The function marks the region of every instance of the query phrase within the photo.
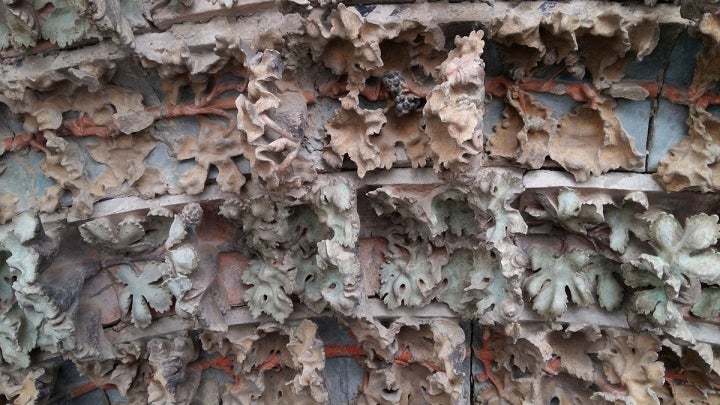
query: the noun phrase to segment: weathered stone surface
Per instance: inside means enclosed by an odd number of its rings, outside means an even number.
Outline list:
[[[0,397],[11,403],[327,403],[718,403],[720,292],[718,137],[720,10],[710,2],[610,2],[583,0],[560,2],[368,2],[164,0],[160,1],[106,0],[35,2],[19,0],[0,3]]]

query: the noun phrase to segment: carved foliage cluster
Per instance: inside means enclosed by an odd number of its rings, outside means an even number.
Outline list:
[[[493,135],[488,142],[488,150],[492,156],[506,158],[532,169],[538,169],[546,165],[547,158],[559,164],[574,176],[577,181],[585,181],[591,176],[597,176],[608,171],[617,169],[634,170],[642,168],[644,164],[644,158],[636,149],[633,137],[626,132],[613,112],[614,101],[607,100],[601,103],[593,102],[579,106],[573,112],[558,119],[553,118],[553,112],[547,107],[537,102],[531,94],[517,88],[511,88],[506,95],[506,104],[501,122],[495,126]]]
[[[56,252],[56,245],[44,232],[38,218],[30,214],[23,214],[13,218],[12,227],[0,233],[0,256],[3,260],[0,264],[0,292],[0,309],[2,313],[1,321],[3,325],[0,341],[0,352],[4,364],[12,364],[22,367],[28,367],[30,363],[30,352],[37,347],[50,351],[69,350],[76,349],[73,333],[74,297],[60,297],[43,283],[43,274]]]
[[[0,6],[0,50],[11,47],[20,49],[33,47],[41,39],[48,40],[62,48],[76,43],[81,40],[96,39],[102,38],[102,34],[95,25],[90,15],[91,2],[85,1],[74,2],[61,0],[38,2],[21,0],[4,2]]]
[[[34,349],[69,358],[97,385],[113,384],[130,402],[188,403],[329,402],[323,369],[334,348],[323,347],[316,323],[295,320],[296,310],[331,311],[346,321],[360,349],[351,351],[366,374],[358,403],[460,402],[462,395],[465,336],[457,322],[440,318],[382,321],[371,317],[368,303],[382,300],[388,310],[444,303],[459,316],[487,326],[504,326],[504,336],[484,329],[483,345],[471,351],[485,369],[476,379],[489,382],[474,398],[480,403],[617,402],[649,404],[688,400],[717,401],[717,362],[712,346],[697,342],[687,320],[716,322],[720,309],[720,225],[715,214],[671,212],[639,192],[622,195],[586,189],[548,189],[525,193],[519,171],[480,169],[485,96],[484,32],[473,30],[447,46],[440,26],[408,20],[392,21],[341,4],[332,10],[314,10],[301,20],[302,32],[280,38],[275,32],[253,44],[219,35],[212,44],[179,51],[171,46],[139,50],[144,64],[158,69],[164,94],[155,102],[111,82],[113,62],[81,65],[32,80],[3,79],[1,100],[18,117],[24,132],[2,140],[2,154],[33,146],[42,152],[41,171],[56,184],[46,190],[41,210],[55,212],[66,192],[72,194],[72,216],[89,217],[98,199],[135,193],[150,198],[166,193],[201,194],[215,166],[220,191],[236,194],[222,203],[153,209],[143,215],[97,218],[47,236],[33,214],[14,215],[15,197],[0,192],[0,220],[12,222],[0,231],[0,392],[18,404],[43,399],[52,371],[30,365]],[[649,55],[658,41],[658,23],[646,13],[622,13],[614,6],[587,19],[554,12],[522,16],[513,11],[488,29],[515,81],[487,91],[505,96],[506,109],[487,146],[489,154],[538,170],[550,158],[581,181],[613,169],[636,170],[644,161],[613,111],[612,95],[628,61]],[[690,98],[689,135],[659,164],[657,176],[671,190],[716,191],[717,119],[707,112],[703,95],[717,84],[717,20],[702,12],[698,28],[710,44],[700,57]],[[112,28],[117,2],[32,4],[21,1],[0,3],[0,47],[28,48],[45,38],[62,47],[114,32],[127,39],[127,27]],[[401,163],[403,153],[414,168],[431,164],[456,175],[450,184],[384,185],[366,192],[341,176],[316,175],[323,134],[330,136],[321,156],[330,169],[340,169],[347,154],[360,175]],[[633,333],[557,323],[579,306],[607,315],[624,314]],[[331,81],[318,87],[320,98],[294,75],[298,56],[280,42],[295,40]],[[528,85],[535,68],[555,64],[579,79],[593,80],[554,88]],[[147,163],[161,141],[177,163],[188,165],[173,186]],[[584,103],[562,118],[534,99],[533,90],[567,95]],[[364,237],[383,240],[376,280],[358,254]],[[173,138],[159,127],[185,121],[198,129]],[[235,326],[226,316],[231,308],[247,308],[253,322]],[[165,317],[190,330],[168,335],[154,332]],[[357,203],[366,200],[376,215],[361,224]],[[221,370],[231,382],[223,383],[201,376],[209,368]],[[678,364],[686,383],[676,387],[670,368]],[[74,30],[58,32],[54,23],[73,20]],[[149,339],[124,339],[145,330]],[[523,324],[523,316],[547,321]],[[249,167],[250,185],[241,167]]]
[[[361,387],[357,404],[383,404],[406,403],[412,400],[420,400],[427,404],[462,403],[462,395],[464,374],[461,370],[466,348],[466,337],[461,327],[455,321],[442,319],[423,320],[410,318],[405,318],[393,322],[386,326],[376,320],[355,320],[350,322],[348,326],[366,355],[364,363],[368,377]]]
[[[290,295],[297,292],[305,303],[315,310],[320,311],[328,305],[334,310],[347,315],[353,313],[360,297],[360,268],[355,248],[358,242],[359,220],[356,208],[354,186],[340,179],[329,182],[318,182],[312,191],[298,197],[288,196],[278,197],[264,196],[247,200],[227,200],[221,208],[221,214],[239,223],[246,235],[246,241],[254,256],[243,274],[243,282],[251,286],[244,294],[252,313],[256,316],[265,311],[281,323],[292,311],[293,305]]]
[[[293,188],[314,181],[318,170],[339,170],[346,154],[361,177],[371,170],[409,164],[461,173],[470,165],[482,165],[485,92],[484,30],[466,32],[451,41],[437,24],[396,18],[341,4],[331,10],[314,9],[303,17],[285,16],[280,28],[233,38],[231,22],[214,20],[211,25],[223,33],[192,46],[178,42],[194,27],[176,23],[165,32],[146,36],[134,49],[144,68],[162,78],[156,98],[147,96],[157,89],[118,87],[115,75],[119,61],[94,60],[43,74],[24,75],[7,66],[8,78],[0,81],[1,97],[26,131],[3,139],[4,154],[35,147],[45,155],[39,170],[55,184],[46,189],[41,208],[49,213],[57,209],[65,192],[72,194],[72,218],[87,218],[98,199],[130,194],[151,198],[168,193],[200,193],[211,175],[223,191],[239,193],[249,177],[269,189]],[[582,181],[610,170],[637,170],[644,161],[613,111],[613,100],[599,93],[621,79],[627,61],[644,57],[656,47],[659,26],[650,12],[625,13],[617,6],[600,13],[594,8],[583,18],[566,10],[522,15],[513,10],[507,18],[490,21],[487,34],[500,48],[502,62],[516,68],[501,94],[507,99],[504,117],[489,139],[487,150],[491,157],[506,158],[530,168],[541,168],[549,157]],[[585,103],[564,117],[553,117],[550,108],[535,101],[526,84],[536,66],[558,65],[579,77],[590,71],[593,83],[554,83],[533,90],[567,95]],[[116,2],[85,2],[78,6],[99,11],[89,19],[103,27],[116,19]],[[0,193],[1,220],[12,218],[18,198]],[[316,62],[307,76],[298,72],[305,62]],[[711,162],[712,152],[703,152],[703,160]],[[23,1],[3,8],[24,7]],[[166,1],[155,6],[173,8]],[[698,87],[709,79],[697,79]]]
[[[204,331],[197,333],[181,332],[141,341],[121,343],[116,346],[117,356],[101,363],[77,362],[78,368],[98,386],[112,384],[130,402],[174,404],[208,403],[243,404],[261,401],[275,402],[280,400],[325,403],[329,399],[322,375],[325,365],[325,356],[322,343],[317,336],[317,326],[311,321],[305,321],[283,325],[268,323],[255,326],[235,325],[224,332]],[[214,369],[222,373],[210,378],[204,377],[204,371]]]
[[[548,319],[553,319],[565,312],[569,301],[581,306],[598,305],[609,310],[618,308],[626,294],[630,295],[625,307],[630,324],[642,329],[663,333],[685,342],[695,342],[684,320],[688,311],[696,315],[715,317],[720,309],[712,298],[720,281],[720,253],[713,248],[720,234],[717,215],[699,214],[686,217],[683,223],[671,213],[650,205],[646,194],[638,192],[631,193],[620,199],[604,193],[564,189],[552,193],[538,193],[535,202],[527,207],[526,212],[541,222],[549,222],[559,229],[550,229],[547,237],[529,237],[526,241],[535,273],[525,281],[525,290],[532,298],[534,308]]]
[[[385,255],[387,263],[382,266],[380,295],[389,307],[425,305],[434,299],[447,303],[454,310],[466,316],[480,319],[484,323],[505,323],[516,318],[522,305],[518,276],[522,271],[525,259],[513,241],[513,235],[525,233],[526,225],[519,212],[510,205],[522,188],[520,178],[510,172],[491,172],[475,183],[464,186],[435,185],[429,186],[385,186],[370,192],[371,202],[377,214],[389,222],[385,237],[389,240]]]
[[[646,333],[632,333],[611,329],[601,331],[591,326],[570,326],[566,327],[529,327],[519,336],[488,331],[484,332],[480,347],[474,349],[483,366],[483,372],[479,378],[488,382],[478,390],[475,401],[479,403],[547,403],[555,399],[562,403],[597,404],[631,403],[642,404],[659,404],[667,401],[709,403],[717,400],[717,394],[711,387],[718,379],[716,358],[705,344],[681,348]],[[688,367],[698,357],[704,359]],[[525,356],[512,355],[521,351]]]
[[[669,191],[677,191],[690,190],[706,192],[715,192],[720,190],[720,184],[718,184],[716,163],[718,154],[716,146],[720,129],[717,117],[707,111],[709,102],[717,103],[713,100],[719,74],[717,63],[719,56],[717,46],[720,36],[719,14],[716,5],[703,3],[696,5],[682,5],[681,12],[685,17],[694,20],[704,48],[697,54],[691,86],[687,96],[688,100],[684,104],[688,104],[687,135],[661,159],[657,168],[656,178]]]
[[[491,37],[500,44],[501,57],[511,68],[511,77],[516,80],[531,76],[533,69],[540,65],[564,65],[568,72],[578,79],[584,78],[590,72],[595,88],[604,89],[623,78],[626,64],[636,58],[641,59],[650,54],[657,44],[660,36],[660,28],[655,16],[649,13],[635,13],[616,7],[588,8],[587,13],[573,15],[559,11],[523,13],[521,9],[511,9],[508,15],[495,21],[491,29]]]
[[[572,174],[578,182],[611,170],[643,170],[645,157],[635,148],[635,140],[627,133],[613,111],[615,104],[614,98],[637,100],[648,98],[648,90],[632,83],[620,83],[629,62],[641,60],[655,49],[660,36],[660,28],[656,16],[651,13],[638,13],[615,7],[590,8],[582,13],[568,13],[555,9],[553,5],[536,10],[529,4],[525,7],[512,7],[506,16],[493,20],[488,35],[496,45],[502,65],[509,70],[510,81],[503,76],[490,79],[490,93],[505,98],[505,107],[501,121],[495,127],[487,145],[491,157],[503,158],[535,170],[548,164],[548,158]],[[581,104],[568,114],[559,117],[551,107],[536,101],[536,92],[568,96]]]
[[[307,27],[308,35],[314,39],[311,48],[314,58],[324,64],[334,75],[347,77],[343,89],[348,93],[340,99],[341,106],[324,127],[330,137],[330,148],[335,155],[326,155],[330,163],[338,165],[346,153],[357,166],[359,177],[376,168],[391,168],[399,158],[395,146],[401,143],[412,166],[425,166],[430,159],[437,171],[443,168],[452,169],[465,164],[482,150],[482,125],[484,93],[483,31],[473,31],[468,36],[455,38],[455,47],[444,58],[441,51],[445,38],[438,26],[428,26],[412,21],[396,22],[366,19],[357,10],[345,8],[342,4],[332,11],[328,20],[321,20],[320,14],[310,15]],[[383,96],[390,98],[386,108],[367,108],[362,100],[374,101]],[[414,74],[414,67],[423,71],[420,76]]]

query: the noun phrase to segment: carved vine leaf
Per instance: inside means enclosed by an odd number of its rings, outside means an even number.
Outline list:
[[[381,268],[381,282],[380,295],[389,308],[393,309],[403,305],[413,307],[420,306],[428,303],[433,297],[434,290],[440,281],[441,265],[447,263],[446,252],[433,252],[429,246],[423,243],[417,243],[406,246],[399,246],[394,244],[388,245],[387,261]]]
[[[101,195],[112,195],[120,193],[126,189],[136,187],[144,197],[152,198],[157,194],[164,194],[167,188],[155,171],[146,169],[145,160],[158,143],[146,132],[130,135],[118,135],[110,141],[102,140],[86,147],[93,160],[105,165],[107,167],[94,182],[100,189]]]
[[[39,35],[37,24],[36,25],[37,12],[31,3],[25,1],[14,3],[4,3],[0,5],[0,21],[3,21],[0,25],[0,50],[9,47],[14,47],[18,48],[34,46]]]
[[[367,317],[365,318],[356,318],[348,321],[348,326],[350,330],[357,339],[359,345],[368,353],[375,353],[383,358],[388,359],[394,358],[398,352],[399,344],[395,337],[403,326],[407,324],[417,324],[408,318],[399,319],[387,325],[383,325],[378,319]]]
[[[66,47],[83,40],[102,39],[103,35],[98,21],[93,20],[88,13],[86,2],[76,2],[61,0],[54,0],[50,2],[31,2],[27,1],[9,2],[0,6],[0,21],[2,21],[0,49],[10,47],[21,50],[35,46],[38,40],[45,39],[61,47]],[[42,12],[49,3],[53,6],[50,12]],[[95,16],[97,20],[101,16]]]
[[[114,346],[114,348],[117,353],[116,366],[110,373],[107,380],[101,380],[101,382],[109,381],[113,381],[122,395],[127,396],[132,384],[136,379],[143,358],[146,354],[145,347],[146,345],[140,342],[131,342],[129,343],[121,343]],[[86,373],[90,376],[94,376],[95,373]]]
[[[366,172],[378,168],[390,168],[398,158],[395,145],[402,144],[413,166],[426,164],[428,151],[431,156],[449,165],[451,160],[458,158],[451,152],[460,149],[462,153],[477,154],[467,137],[478,137],[472,131],[482,115],[482,86],[483,70],[481,33],[476,35],[480,45],[463,47],[464,54],[452,50],[444,67],[437,71],[444,39],[442,31],[436,26],[426,26],[414,21],[391,23],[376,19],[371,22],[360,15],[357,10],[343,6],[333,9],[328,18],[313,15],[307,22],[308,33],[315,40],[309,44],[314,58],[322,61],[336,76],[347,75],[346,88],[348,95],[341,100],[342,107],[325,127],[331,138],[330,145],[336,155],[348,154],[358,167],[358,173],[362,178]],[[436,96],[447,93],[453,95],[453,107],[440,111],[442,104],[435,105],[432,124],[435,142],[422,130],[427,115],[410,112],[399,117],[386,111],[359,108],[359,94],[369,76],[377,77],[389,72],[397,72],[404,77],[411,77],[412,67],[422,67],[426,75],[439,76],[447,83],[443,91],[438,90]],[[472,97],[451,89],[454,85],[473,85]],[[468,125],[463,119],[471,120],[470,130],[455,130],[461,126]],[[467,100],[480,101],[477,109],[466,104]],[[443,135],[453,134],[459,139],[447,142]],[[359,131],[366,136],[356,136]],[[395,107],[399,106],[396,95]],[[418,83],[408,83],[412,87]],[[452,123],[442,122],[451,119]]]
[[[443,48],[445,40],[443,33],[436,25],[426,26],[416,21],[406,20],[397,21],[369,20],[362,16],[358,10],[340,4],[326,16],[321,13],[314,13],[305,22],[307,32],[310,38],[309,45],[314,60],[320,61],[337,76],[347,75],[348,87],[351,97],[356,98],[368,75],[376,72],[381,74],[389,70],[404,71],[414,66],[421,66],[429,74],[437,64],[437,56]]]
[[[367,385],[363,390],[357,404],[369,405],[374,404],[381,404],[386,405],[402,403],[410,403],[413,399],[428,404],[438,405],[450,403],[452,397],[447,393],[435,388],[429,379],[433,373],[418,363],[414,363],[407,366],[402,366],[395,364],[371,371]]]
[[[116,253],[137,253],[150,251],[160,246],[166,239],[171,222],[172,214],[169,210],[161,208],[151,210],[145,217],[126,217],[116,224],[106,217],[99,218],[83,223],[78,228],[83,239],[86,243],[97,246],[104,250]]]
[[[167,272],[164,283],[176,298],[175,309],[178,315],[199,320],[201,325],[212,330],[226,330],[227,326],[221,312],[228,308],[227,291],[221,283],[239,282],[238,266],[245,265],[245,258],[235,252],[222,253],[218,252],[217,243],[222,243],[234,230],[232,225],[224,222],[218,222],[214,215],[209,216],[209,223],[201,227],[204,217],[203,209],[197,202],[186,205],[179,214],[176,214],[165,242],[166,253],[165,258]],[[242,290],[236,290],[239,296]],[[238,298],[234,303],[240,303]]]
[[[248,235],[247,240],[248,245],[262,256],[274,259],[280,258],[285,255],[279,252],[282,244],[292,233],[287,219],[291,214],[291,207],[298,204],[295,200],[276,202],[267,195],[247,200],[229,199],[224,202],[220,209],[220,214],[229,219],[239,222],[244,232]]]
[[[508,172],[504,173],[493,172],[484,176],[469,191],[469,202],[474,206],[488,211],[493,217],[492,226],[488,228],[485,234],[487,240],[504,253],[510,253],[506,245],[508,237],[513,234],[525,234],[527,230],[527,225],[518,210],[511,205],[524,190],[522,179],[518,174]]]
[[[294,281],[297,270],[281,262],[269,262],[263,259],[254,259],[249,262],[248,268],[242,274],[242,282],[251,286],[244,294],[244,298],[247,302],[253,316],[258,318],[263,312],[270,315],[279,322],[283,322],[293,310],[293,304],[289,296],[294,290]]]
[[[167,231],[167,236],[164,242],[164,246],[167,252],[166,257],[166,263],[170,269],[174,270],[175,275],[179,274],[185,276],[189,275],[198,265],[198,254],[193,244],[195,234],[203,219],[203,209],[198,203],[191,203],[184,206],[180,214],[176,214]]]
[[[309,320],[303,320],[298,324],[283,326],[273,323],[262,324],[257,327],[246,325],[231,326],[219,339],[226,339],[221,348],[214,345],[205,347],[213,351],[217,349],[228,350],[235,358],[236,370],[240,370],[236,382],[226,385],[226,392],[222,395],[223,403],[238,404],[248,404],[261,398],[272,403],[283,403],[283,401],[295,401],[299,403],[327,403],[328,395],[322,375],[325,365],[325,357],[322,343],[317,336],[317,325]]]
[[[10,254],[4,261],[13,276],[17,277],[17,281],[23,285],[33,283],[38,277],[38,268],[42,260],[48,258],[52,252],[48,250],[48,246],[44,241],[46,238],[41,224],[37,215],[29,212],[24,212],[14,218],[9,228],[0,232],[0,251],[4,251]]]
[[[317,289],[324,300],[334,309],[349,316],[357,304],[362,293],[360,286],[361,269],[358,255],[355,249],[357,245],[360,226],[360,221],[356,205],[356,192],[354,188],[349,182],[341,181],[332,181],[327,184],[320,182],[312,197],[312,206],[317,215],[317,220],[332,232],[332,238],[326,236],[316,243],[317,254],[315,258],[318,271],[309,282],[305,282],[305,288],[309,287]],[[298,281],[305,280],[307,276],[298,270]],[[315,229],[322,228],[316,225]]]
[[[450,308],[454,311],[465,316],[473,313],[469,308],[472,298],[472,294],[467,292],[469,281],[468,273],[473,275],[480,273],[479,281],[484,280],[482,276],[485,273],[493,273],[492,266],[490,271],[486,271],[486,266],[491,264],[490,260],[482,260],[489,259],[489,254],[484,254],[478,251],[473,251],[466,249],[458,249],[451,253],[446,264],[441,267],[441,281],[436,296],[439,301],[447,303]],[[489,291],[490,299],[494,298],[493,295],[502,295],[503,291],[498,291],[495,284],[489,284],[485,287]],[[503,279],[501,275],[496,279],[492,279],[488,278],[487,281],[498,280],[496,283],[502,283]],[[478,285],[479,289],[485,286]],[[476,266],[476,260],[480,264]]]
[[[573,248],[568,252],[557,255],[551,249],[541,246],[535,246],[530,251],[531,268],[537,272],[528,277],[524,283],[525,289],[533,299],[533,308],[548,320],[555,320],[566,311],[569,300],[580,306],[588,306],[594,304],[593,290],[597,290],[598,299],[601,306],[607,309],[616,309],[622,301],[622,289],[612,276],[613,272],[619,271],[617,263],[589,253],[581,249]]]
[[[456,312],[464,316],[475,318],[482,324],[490,324],[511,322],[519,317],[522,298],[516,280],[509,280],[504,276],[499,259],[495,259],[495,254],[481,249],[470,250],[466,249],[457,249],[452,252],[447,263],[441,267],[441,278],[436,297],[438,301],[445,302]]]
[[[674,302],[694,304],[699,298],[693,291],[699,283],[710,285],[720,285],[720,253],[711,248],[720,236],[720,226],[716,215],[700,214],[687,218],[684,229],[673,215],[661,213],[652,222],[649,229],[650,243],[656,254],[641,253],[636,259],[630,261],[631,266],[624,266],[625,283],[633,287],[652,287],[651,289],[639,291],[633,295],[632,302],[636,310],[641,314],[650,315],[655,322],[688,338],[693,339],[683,325],[682,315]]]
[[[292,328],[289,333],[290,338],[288,343],[287,348],[292,357],[293,367],[299,371],[294,378],[292,382],[294,392],[300,392],[306,388],[310,390],[311,395],[314,400],[322,403],[328,401],[328,393],[325,386],[322,373],[325,367],[325,356],[324,347],[322,341],[317,338],[317,325],[311,321],[305,319],[296,328]]]
[[[556,197],[543,193],[536,193],[536,197],[542,208],[538,207],[527,207],[526,212],[536,218],[555,222],[569,231],[584,234],[592,227],[604,221],[604,206],[613,202],[610,196],[604,193],[582,193],[573,189],[563,188],[558,193]]]
[[[519,90],[508,91],[506,98],[506,103],[501,122],[494,127],[494,135],[489,139],[487,148],[491,155],[511,159],[522,165],[535,169],[541,168],[544,164],[549,151],[549,141],[557,130],[557,121],[552,116],[552,112],[541,104],[536,102],[530,93]]]
[[[672,336],[688,341],[692,341],[693,337],[684,322],[680,306],[674,302],[679,292],[674,287],[666,286],[658,279],[653,279],[643,275],[632,274],[626,269],[624,273],[624,280],[626,284],[632,287],[652,287],[649,289],[641,290],[634,293],[631,299],[631,308],[636,313],[650,318],[653,324],[661,325],[665,331]]]
[[[45,155],[39,166],[43,173],[57,184],[46,189],[41,206],[42,211],[53,212],[65,190],[71,192],[73,199],[72,213],[77,218],[87,218],[92,212],[93,203],[98,199],[106,196],[133,192],[129,189],[137,185],[145,172],[145,166],[141,164],[144,157],[134,156],[138,151],[148,155],[156,143],[145,134],[137,138],[120,136],[115,143],[112,139],[99,141],[87,148],[92,157],[87,157],[81,146],[73,137],[61,138],[65,131],[78,136],[95,135],[108,138],[116,134],[113,115],[144,111],[142,94],[111,85],[101,86],[97,82],[98,68],[94,66],[91,72],[78,73],[92,78],[89,83],[82,83],[81,87],[73,88],[72,98],[62,93],[46,97],[35,96],[23,99],[24,104],[15,108],[26,112],[24,125],[32,132],[39,132],[46,140],[44,151]],[[93,178],[85,172],[95,163],[91,158],[97,158],[99,162],[109,164],[99,177]],[[75,119],[62,121],[65,113],[79,116]],[[113,160],[121,155],[127,159]],[[108,152],[116,149],[117,155]]]
[[[228,124],[199,116],[198,120],[200,128],[197,138],[189,136],[182,137],[174,146],[174,151],[178,160],[194,159],[195,166],[183,174],[180,179],[180,185],[187,192],[191,194],[199,194],[204,188],[210,166],[214,165],[218,170],[217,181],[223,192],[238,192],[245,183],[245,178],[233,160],[233,156],[248,155],[247,145],[241,141],[240,135],[237,130],[232,127],[228,128]]]
[[[697,190],[707,192],[720,190],[720,173],[715,163],[720,157],[720,149],[715,145],[720,144],[720,120],[703,110],[692,108],[687,120],[688,128],[688,134],[660,160],[655,177],[661,182],[668,191]]]
[[[84,164],[78,144],[74,142],[69,142],[57,136],[50,131],[44,131],[44,136],[47,140],[46,145],[46,155],[40,163],[40,168],[46,176],[54,180],[57,184],[49,187],[45,192],[41,204],[41,210],[45,212],[53,212],[59,203],[61,197],[65,190],[70,190],[73,197],[72,213],[76,216],[82,218],[90,216],[96,196],[92,194],[93,190],[84,176]]]
[[[182,334],[168,337],[155,338],[147,342],[148,362],[153,371],[152,378],[148,386],[148,402],[167,404],[183,403],[188,398],[192,398],[200,382],[200,370],[187,367],[190,362],[197,359],[199,351],[192,337]]]
[[[621,274],[621,265],[614,261],[598,255],[592,255],[584,271],[591,284],[591,288],[596,291],[598,303],[601,308],[611,311],[620,308],[623,300],[623,287],[616,279],[613,274]]]
[[[652,388],[658,388],[664,383],[665,369],[662,362],[658,361],[658,352],[661,347],[659,340],[648,334],[642,333],[615,337],[608,347],[598,353],[598,357],[603,363],[603,370],[608,381],[614,384],[623,384],[627,389],[627,395],[606,393],[597,393],[596,396],[612,401],[625,401],[631,399],[638,404],[660,404],[659,399]]]
[[[172,296],[164,287],[152,284],[162,278],[162,274],[166,272],[164,263],[156,262],[146,262],[143,267],[139,276],[136,270],[127,265],[122,265],[118,266],[116,274],[117,279],[126,285],[119,297],[121,308],[125,314],[132,309],[131,315],[133,324],[140,328],[144,328],[148,326],[152,320],[150,312],[150,308],[160,312],[164,312],[170,309],[172,302]]]
[[[459,190],[448,190],[433,197],[430,203],[430,209],[428,217],[430,224],[430,238],[434,238],[443,234],[447,234],[459,237],[477,235],[479,230],[478,221],[475,217],[475,213],[472,206],[466,201],[467,197]]]
[[[622,168],[626,170],[632,170],[640,168],[644,165],[644,158],[635,148],[633,138],[625,131],[617,117],[612,113],[613,103],[609,101],[595,107],[587,105],[578,107],[574,112],[561,118],[558,123],[557,136],[551,138],[549,145],[549,157],[561,165],[575,176],[576,181],[586,181],[590,175],[597,176],[610,170]],[[570,145],[581,145],[581,147],[567,147]]]
[[[491,153],[497,156],[513,159],[520,164],[536,169],[543,166],[548,156],[574,175],[577,181],[586,181],[590,175],[595,176],[613,169],[623,168],[627,170],[639,169],[644,163],[643,157],[635,148],[633,138],[623,129],[621,123],[612,112],[613,104],[609,101],[597,106],[591,105],[580,106],[571,114],[565,115],[558,121],[554,119],[548,109],[535,101],[529,94],[516,88],[510,88],[507,95],[508,104],[503,114],[503,119],[495,128],[495,135],[490,139],[488,147]]]
[[[349,326],[368,355],[378,354],[389,363],[395,358],[392,365],[368,360],[367,366],[372,369],[368,383],[362,390],[358,402],[365,404],[378,404],[402,403],[410,398],[419,398],[428,403],[455,403],[461,399],[464,376],[460,371],[466,350],[464,332],[455,321],[442,319],[427,321],[411,318],[405,318],[395,321],[386,327],[374,320],[355,320]]]
[[[283,76],[284,65],[280,53],[274,50],[265,50],[255,54],[249,53],[246,63],[249,72],[247,97],[241,93],[235,101],[237,109],[237,128],[240,133],[240,141],[246,148],[244,155],[249,160],[253,179],[259,179],[266,188],[277,188],[283,185],[297,187],[304,182],[316,179],[316,172],[310,161],[306,156],[299,154],[300,145],[304,138],[307,118],[307,107],[305,98],[299,91],[279,91],[275,83]]]
[[[4,362],[17,365],[21,367],[29,367],[30,363],[30,352],[36,345],[38,337],[37,325],[26,317],[22,308],[15,304],[10,310],[4,313],[0,320],[0,354]]]
[[[98,31],[91,19],[83,15],[87,11],[84,3],[58,0],[54,0],[55,8],[44,18],[40,20],[40,30],[42,37],[47,39],[61,47],[65,47],[84,39],[89,39],[93,38],[102,39],[102,35]],[[69,24],[73,29],[66,29]]]
[[[709,319],[715,318],[720,312],[720,288],[707,287],[702,289],[701,294],[696,303],[692,306],[691,310],[694,315],[704,318]]]
[[[609,206],[605,208],[605,221],[611,229],[610,240],[610,248],[619,253],[623,254],[628,244],[631,232],[642,241],[648,241],[649,235],[648,236],[650,220],[640,215],[649,209],[649,203],[647,197],[644,192],[633,192],[625,196],[620,206]]]
[[[439,67],[439,78],[444,81],[432,90],[427,97],[427,101],[423,111],[426,123],[425,130],[429,138],[429,147],[436,172],[443,168],[454,169],[461,165],[468,163],[470,158],[482,152],[482,133],[484,106],[484,91],[485,63],[481,58],[484,46],[483,31],[473,31],[467,36],[455,38],[455,49],[450,51],[447,58]]]
[[[686,219],[685,230],[671,214],[661,213],[652,223],[650,227],[650,243],[656,251],[656,255],[642,254],[633,264],[646,271],[664,280],[665,284],[681,286],[691,280],[695,280],[709,284],[720,284],[720,273],[718,265],[720,261],[720,253],[711,248],[720,236],[720,226],[716,215],[699,214]]]
[[[380,154],[380,162],[379,167],[388,169],[392,167],[396,161],[400,159],[397,153],[396,149],[398,145],[403,145],[404,149],[412,167],[424,167],[429,157],[428,138],[423,129],[424,120],[420,111],[412,111],[401,116],[396,113],[386,114],[387,122],[383,126],[378,136],[374,136],[370,138],[372,143],[378,150]]]
[[[343,260],[341,252],[333,258],[329,257],[327,252],[323,249],[329,237],[329,232],[327,228],[323,227],[314,209],[305,205],[300,205],[292,208],[288,221],[287,228],[294,230],[294,234],[302,237],[295,239],[295,246],[289,246],[288,249],[292,250],[291,258],[294,262],[297,269],[297,273],[295,281],[295,289],[306,304],[316,312],[321,312],[327,304],[325,297],[330,298],[334,305],[344,306],[344,284],[343,275],[329,262],[325,262],[320,257],[321,253],[335,264],[339,260]],[[341,246],[332,245],[341,250]],[[319,264],[323,264],[322,269]]]
[[[334,152],[341,156],[347,154],[352,161],[357,165],[358,176],[364,177],[367,172],[383,166],[383,162],[381,158],[383,152],[374,141],[387,121],[386,117],[381,110],[366,110],[355,103],[345,108],[338,109],[335,114],[325,125],[325,130],[330,136],[330,146]]]
[[[288,295],[296,291],[306,304],[319,313],[328,305],[339,312],[350,314],[357,304],[360,294],[360,267],[355,247],[357,243],[359,228],[359,219],[356,208],[354,188],[344,180],[320,181],[313,189],[304,191],[298,198],[289,197],[275,201],[268,196],[244,201],[228,200],[221,208],[221,214],[241,223],[250,247],[256,251],[259,257],[251,262],[251,268],[244,273],[243,281],[254,286],[244,294],[258,304],[257,308],[277,308],[282,314],[275,319],[284,319],[292,308]],[[283,287],[274,293],[259,285],[269,283]],[[264,301],[272,299],[274,306],[266,307]],[[293,285],[285,284],[292,279]]]
[[[54,376],[42,367],[38,367],[28,372],[23,381],[17,397],[12,404],[19,405],[30,405],[49,400],[49,397],[47,387],[53,383]]]
[[[197,361],[200,354],[199,341],[185,330],[175,333],[154,337],[144,340],[113,344],[115,358],[101,362],[89,360],[75,362],[82,375],[86,376],[99,387],[108,384],[114,385],[126,401],[134,403],[181,404],[195,403],[203,398],[198,396],[203,368]]]
[[[484,230],[484,239],[501,249],[510,234],[527,232],[527,226],[518,211],[510,205],[523,190],[521,178],[511,173],[490,172],[474,184],[467,186],[384,186],[367,194],[372,198],[371,203],[377,214],[391,216],[391,220],[397,224],[404,234],[413,239],[433,240],[445,238],[449,235],[462,236],[480,236]]]
[[[436,236],[449,227],[444,223],[445,218],[438,218],[433,212],[432,201],[434,196],[441,194],[446,188],[442,186],[431,186],[427,187],[417,186],[385,186],[368,193],[373,208],[378,215],[388,216],[411,240],[417,239],[428,240]],[[467,219],[467,210],[460,210],[461,215]]]
[[[595,381],[596,373],[593,362],[593,357],[606,345],[606,341],[600,333],[593,333],[590,331],[585,330],[576,332],[550,332],[547,337],[548,342],[552,347],[553,354],[559,358],[561,366],[567,373],[584,381],[591,382]]]

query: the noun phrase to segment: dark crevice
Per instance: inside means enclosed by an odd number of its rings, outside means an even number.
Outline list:
[[[475,329],[475,324],[472,320],[470,323],[470,336],[469,343],[470,341],[469,376],[470,395],[469,400],[474,403],[475,393],[475,379],[474,377],[475,373],[473,369],[473,359],[475,358],[474,347],[475,339],[474,335]]]
[[[655,132],[655,119],[657,115],[662,94],[665,82],[665,75],[670,64],[673,51],[682,35],[682,31],[677,31],[672,40],[672,44],[668,49],[663,58],[662,67],[658,75],[658,91],[656,97],[651,100],[651,109],[646,140],[646,152],[644,172],[648,173],[652,142]]]

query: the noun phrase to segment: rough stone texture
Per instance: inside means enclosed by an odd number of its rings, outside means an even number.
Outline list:
[[[0,3],[0,403],[54,403],[273,404],[286,403],[433,404],[720,403],[720,223],[720,175],[716,164],[720,156],[720,8],[713,2],[609,2],[586,0],[559,2],[318,2],[314,1],[98,0],[35,2],[19,0]]]

